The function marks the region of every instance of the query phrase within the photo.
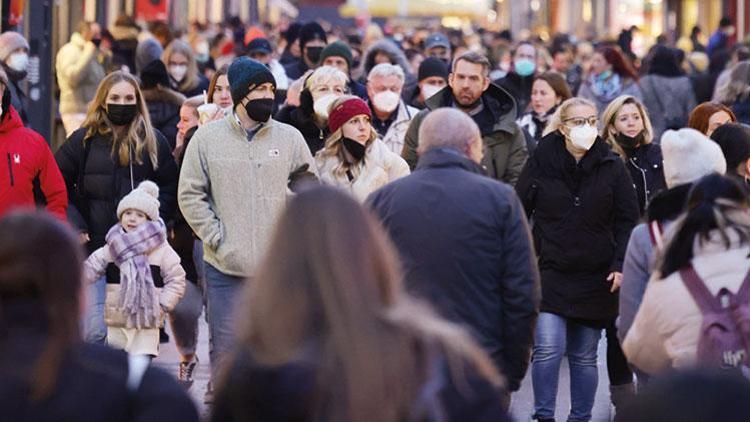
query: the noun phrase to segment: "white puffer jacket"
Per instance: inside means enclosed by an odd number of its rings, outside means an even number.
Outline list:
[[[351,182],[346,175],[337,176],[334,171],[341,165],[341,161],[336,157],[323,155],[324,150],[319,151],[315,158],[321,181],[327,184],[340,187],[348,191],[358,200],[362,203],[373,192],[390,182],[402,177],[406,176],[410,173],[408,165],[401,157],[390,150],[380,139],[376,139],[367,148],[364,160],[359,163],[359,172]]]

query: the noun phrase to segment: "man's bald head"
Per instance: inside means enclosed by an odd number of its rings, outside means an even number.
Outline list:
[[[479,128],[470,116],[459,110],[452,108],[439,108],[429,113],[422,122],[418,135],[419,143],[417,151],[420,156],[429,150],[441,148],[450,148],[459,151],[477,163],[481,162],[483,151],[481,134]]]

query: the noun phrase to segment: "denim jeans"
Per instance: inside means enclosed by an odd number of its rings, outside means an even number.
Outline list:
[[[235,303],[238,299],[245,284],[244,278],[227,275],[221,272],[208,263],[204,261],[206,305],[208,318],[209,338],[209,355],[211,363],[211,382],[213,386],[217,385],[216,380],[222,364],[222,360],[228,356],[235,344],[236,319],[234,313]]]
[[[535,332],[535,342],[532,358],[532,380],[534,395],[535,416],[540,419],[554,418],[560,368],[563,355],[567,353],[570,371],[571,409],[568,422],[590,421],[598,382],[597,355],[597,347],[601,334],[601,330],[581,325],[554,314],[542,312],[539,316]]]
[[[101,277],[94,283],[86,287],[86,305],[83,322],[84,329],[84,337],[85,341],[102,345],[106,343],[107,329],[104,318],[104,312],[106,293],[106,277]]]

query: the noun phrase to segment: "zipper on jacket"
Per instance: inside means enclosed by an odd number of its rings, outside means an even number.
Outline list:
[[[647,207],[648,203],[648,193],[649,193],[646,176],[646,171],[635,163],[633,159],[632,158],[628,161],[637,169],[638,169],[641,174],[644,190],[644,201],[643,206],[644,211]]]
[[[10,153],[7,153],[7,158],[8,168],[10,180],[10,186],[13,187],[14,185],[14,177],[12,167],[12,162]]]

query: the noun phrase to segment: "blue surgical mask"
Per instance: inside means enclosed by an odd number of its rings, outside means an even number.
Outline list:
[[[529,76],[533,74],[535,70],[535,64],[533,61],[526,59],[520,59],[515,62],[515,72],[521,76]]]

